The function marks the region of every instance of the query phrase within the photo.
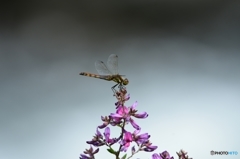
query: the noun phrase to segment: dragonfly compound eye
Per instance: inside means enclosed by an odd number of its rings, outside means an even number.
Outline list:
[[[127,85],[129,83],[128,79],[124,79],[123,82],[124,85]]]

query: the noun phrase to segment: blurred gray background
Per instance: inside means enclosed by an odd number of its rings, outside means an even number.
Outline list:
[[[0,159],[77,159],[82,152],[88,147],[85,140],[91,140],[97,126],[102,124],[99,116],[108,115],[115,110],[115,99],[110,88],[114,83],[87,77],[79,76],[79,72],[85,71],[95,73],[94,62],[98,60],[106,61],[109,55],[113,53],[119,55],[119,73],[127,76],[130,82],[127,88],[132,98],[125,104],[129,106],[138,101],[137,109],[141,112],[146,111],[150,114],[146,120],[135,120],[142,128],[142,133],[148,132],[154,145],[160,146],[155,152],[161,152],[167,150],[177,159],[175,152],[183,148],[195,159],[211,158],[210,151],[240,151],[240,142],[239,138],[240,130],[240,53],[240,1],[222,0],[185,0],[179,1],[175,0],[121,1],[83,1],[79,0],[61,1],[52,0],[48,1],[35,1],[26,0],[1,4],[0,21]],[[106,152],[106,148],[102,147],[96,158],[114,158]],[[151,158],[152,153],[141,152],[133,158]],[[216,156],[216,158],[240,158],[236,156]],[[112,128],[113,136],[118,134],[118,128]],[[130,124],[128,130],[132,131]]]

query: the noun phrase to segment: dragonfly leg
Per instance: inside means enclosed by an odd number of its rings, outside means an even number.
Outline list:
[[[126,89],[124,88],[126,87],[121,84],[119,84],[118,88],[121,90]]]
[[[115,96],[116,92],[115,87],[119,85],[120,84],[117,84],[112,87],[111,88]]]

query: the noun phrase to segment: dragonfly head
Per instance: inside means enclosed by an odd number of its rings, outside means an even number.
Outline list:
[[[127,85],[129,82],[127,78],[126,77],[123,81],[123,85]]]

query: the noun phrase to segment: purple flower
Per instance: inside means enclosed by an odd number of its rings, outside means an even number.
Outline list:
[[[135,109],[138,103],[137,104],[137,100],[130,108],[130,114],[135,117],[138,118],[147,118],[148,116],[149,115],[145,112],[141,113],[135,113],[138,111]]]
[[[134,116],[138,118],[145,118],[149,115],[145,112],[140,114],[135,113],[138,111],[134,109],[136,108],[137,102],[135,102],[131,107],[127,108],[126,106],[122,106],[118,107],[116,113],[111,113],[110,116],[113,120],[113,124],[110,125],[116,125],[117,123],[121,123],[121,120],[124,119],[125,119],[126,123],[130,122],[131,124],[135,129],[140,130],[140,126],[130,117],[133,116]]]
[[[147,152],[151,152],[157,149],[159,147],[157,146],[152,146],[152,144],[149,140],[142,144],[143,145],[141,146],[145,148],[141,149]]]
[[[136,107],[138,103],[136,100],[134,103],[130,108],[133,110],[135,110]]]
[[[84,153],[85,154],[80,154],[80,155],[79,159],[94,159],[94,154],[98,153],[99,152],[99,148],[95,149],[97,150],[92,150],[94,149],[90,146],[90,148],[85,150]],[[85,155],[86,154],[88,155]]]
[[[94,158],[89,156],[82,154],[81,153],[79,159],[92,159]]]
[[[169,156],[171,155],[166,151],[163,152],[158,155],[159,154],[155,153],[152,155],[152,159],[174,159],[174,158]]]
[[[106,143],[111,145],[117,142],[117,139],[110,139],[110,129],[111,128],[107,127],[106,126],[104,134],[105,138],[105,141]]]
[[[98,147],[101,146],[105,145],[105,143],[99,140],[94,140],[94,139],[90,141],[85,142],[87,143]]]
[[[101,133],[98,129],[97,127],[96,132],[96,134],[95,134],[98,138],[102,139],[103,137]]]
[[[147,142],[150,137],[151,136],[147,134],[149,133],[143,133],[145,134],[136,135],[140,133],[140,130],[135,130],[133,134],[134,141],[138,144],[136,145],[140,145],[146,142]]]
[[[129,132],[125,131],[124,134],[124,139],[119,143],[122,145],[121,150],[122,151],[126,152],[128,148],[129,147],[131,142],[133,141],[132,134]]]
[[[109,116],[110,120],[111,118],[110,124],[114,126],[119,124],[122,123],[123,118],[126,122],[127,124],[130,117],[129,114],[129,109],[125,106],[120,106],[119,108],[118,106],[116,113],[111,113]]]
[[[91,141],[87,141],[87,143],[95,146],[102,146],[106,144],[102,141],[103,137],[99,130],[98,131],[98,127],[96,130],[96,134],[95,135]]]
[[[150,136],[148,133],[144,133],[140,134],[141,127],[134,121],[133,117],[141,119],[147,118],[148,116],[147,112],[137,113],[139,111],[136,108],[138,104],[136,100],[130,107],[125,106],[125,101],[130,100],[130,94],[126,95],[127,93],[126,89],[123,86],[119,88],[119,91],[115,90],[114,95],[117,99],[119,101],[115,103],[116,107],[116,112],[112,113],[108,116],[101,116],[102,124],[97,127],[95,135],[91,141],[87,141],[88,144],[91,144],[90,149],[86,149],[82,155],[81,153],[79,159],[94,159],[95,157],[94,155],[99,152],[99,149],[93,150],[92,145],[99,147],[105,145],[108,147],[108,152],[112,154],[118,159],[121,151],[126,152],[129,148],[132,142],[136,143],[138,147],[136,150],[134,145],[131,147],[131,151],[132,155],[127,158],[131,158],[132,156],[140,151],[151,152],[157,149],[159,147],[153,145],[150,141]],[[108,125],[116,126],[120,127],[121,133],[117,138],[110,138],[111,133]],[[159,154],[155,153],[152,155],[152,159],[175,159],[166,151]],[[181,150],[180,152],[177,152],[179,159],[189,159],[185,151]],[[126,131],[126,125],[130,123],[135,130],[133,133]],[[116,150],[112,149],[112,145],[118,142],[121,146]],[[104,132],[103,134],[98,130],[105,128]],[[127,154],[125,154],[122,158],[126,158]]]
[[[186,151],[182,150],[181,149],[178,153],[177,151],[177,155],[179,156],[179,159],[193,159],[188,157],[190,156],[188,156]]]
[[[116,112],[117,113],[111,113],[110,116],[114,119],[125,119],[129,117],[129,110],[126,106],[122,106],[118,108]]]
[[[145,112],[141,113],[135,114],[133,114],[134,117],[139,118],[147,118],[148,116],[149,115]]]
[[[104,123],[101,125],[97,127],[101,129],[104,128],[109,124],[110,119],[106,116],[105,117],[101,116],[101,119]]]
[[[118,97],[120,97],[120,98],[118,98],[119,101],[115,103],[115,105],[117,109],[118,107],[122,106],[122,103],[129,100],[130,99],[130,94],[127,95],[124,95],[126,92],[122,92],[122,93],[118,92],[117,94],[118,94]],[[124,96],[123,99],[121,97]],[[122,94],[123,93],[123,94]]]
[[[108,143],[111,142],[110,135],[110,129],[111,128],[107,127],[106,126],[104,134],[106,142]]]
[[[141,129],[139,125],[138,126],[132,118],[130,118],[130,122],[133,127],[137,130],[140,130]]]

